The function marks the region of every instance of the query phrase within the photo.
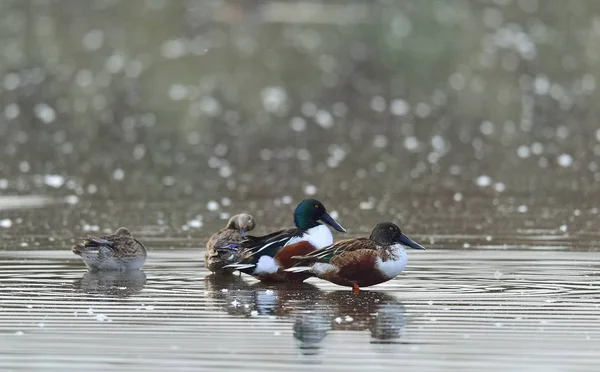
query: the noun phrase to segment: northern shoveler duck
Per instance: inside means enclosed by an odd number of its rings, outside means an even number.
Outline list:
[[[225,227],[210,237],[206,245],[205,258],[205,266],[212,272],[220,274],[230,274],[235,270],[230,268],[224,268],[226,265],[235,263],[240,260],[239,247],[239,243],[247,232],[255,228],[256,223],[252,215],[243,213],[232,216]]]
[[[304,255],[332,244],[333,236],[326,224],[338,231],[346,233],[345,229],[331,217],[322,203],[314,199],[307,199],[299,203],[294,212],[295,228],[284,229],[270,234],[258,237],[252,236],[247,236],[239,243],[242,250],[242,258],[238,263],[226,266],[253,276],[263,281],[271,281],[280,282],[287,281],[300,282],[313,275],[307,272],[301,273],[287,273],[282,270],[291,267],[295,262],[291,256]],[[325,223],[320,225],[319,221]]]
[[[75,245],[72,249],[73,252],[81,257],[88,268],[93,271],[122,271],[140,269],[145,262],[147,255],[144,245],[134,238],[129,230],[125,227],[121,227],[112,235],[87,238],[81,244]]]
[[[299,273],[308,273],[338,285],[353,287],[353,292],[358,293],[361,287],[371,286],[391,280],[402,272],[407,263],[407,255],[403,245],[416,249],[426,249],[421,245],[415,242],[403,233],[397,225],[389,222],[376,224],[369,238],[360,238],[343,240],[324,248],[312,252],[308,254],[291,257],[299,262],[293,267],[284,270],[288,272]],[[310,266],[299,266],[308,262]]]

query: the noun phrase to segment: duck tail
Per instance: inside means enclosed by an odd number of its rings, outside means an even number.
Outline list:
[[[312,271],[312,267],[308,266],[294,266],[296,267],[292,267],[282,270],[286,272],[295,273],[310,272]]]
[[[82,245],[74,245],[72,248],[72,252],[77,255],[81,255],[83,251],[86,248]]]
[[[241,270],[253,268],[257,265],[253,264],[228,264],[230,265],[226,265],[222,268],[230,268],[236,270]]]

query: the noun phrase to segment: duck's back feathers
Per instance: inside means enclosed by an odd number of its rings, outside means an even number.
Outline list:
[[[244,259],[251,259],[253,256],[257,261],[259,256],[264,256],[275,257],[279,250],[289,242],[292,238],[300,236],[305,232],[302,229],[292,228],[277,231],[263,236],[246,236],[240,243],[240,247],[243,251]]]
[[[205,259],[205,266],[211,271],[215,273],[231,274],[234,271],[231,269],[225,269],[224,266],[238,261],[240,257],[239,247],[239,243],[242,238],[239,231],[227,227],[210,237],[206,244]]]
[[[146,249],[142,243],[132,237],[131,233],[126,228],[119,228],[115,234],[97,237],[90,237],[86,238],[79,244],[73,247],[72,252],[82,257],[87,266],[93,269],[102,269],[113,270],[137,268],[141,267],[147,255]]]
[[[238,231],[226,228],[219,231],[218,233],[211,236],[206,245],[207,250],[221,251],[219,250],[230,250],[239,248],[239,243],[241,239],[240,233]]]
[[[369,250],[376,251],[379,247],[376,243],[368,238],[358,238],[352,239],[342,240],[329,246],[301,256],[294,256],[293,258],[299,261],[307,263],[314,262],[322,262],[329,263],[342,255],[353,251],[362,250]]]

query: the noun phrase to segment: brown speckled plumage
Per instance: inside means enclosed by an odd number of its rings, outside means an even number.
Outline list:
[[[147,256],[146,250],[142,243],[135,239],[127,228],[121,227],[114,234],[103,236],[86,238],[79,244],[72,248],[73,253],[81,256],[84,262],[89,269],[102,271],[119,270],[140,269],[143,265]]]
[[[239,243],[245,233],[254,229],[255,225],[255,220],[251,215],[243,213],[231,217],[226,226],[218,232],[211,236],[206,244],[205,259],[205,266],[214,273],[227,274],[233,273],[233,269],[225,269],[223,266],[237,262],[240,258]]]

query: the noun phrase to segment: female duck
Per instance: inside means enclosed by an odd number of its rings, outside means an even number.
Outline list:
[[[353,291],[357,293],[361,287],[371,286],[391,280],[402,272],[407,263],[407,255],[403,245],[416,249],[426,249],[421,245],[415,242],[403,233],[397,225],[389,222],[384,222],[375,226],[369,238],[360,238],[343,240],[325,248],[300,256],[292,257],[298,261],[311,264],[310,266],[296,266],[285,270],[286,272],[303,273],[307,272],[338,285],[353,287]]]
[[[231,217],[226,226],[218,232],[211,236],[206,245],[205,258],[205,265],[210,271],[220,274],[231,274],[234,269],[223,267],[236,262],[240,259],[239,248],[239,243],[244,236],[246,232],[254,229],[256,224],[253,216],[243,213]]]
[[[73,252],[81,257],[88,268],[93,271],[111,271],[118,270],[122,271],[140,269],[144,265],[147,255],[144,245],[134,238],[129,230],[125,227],[121,227],[112,235],[84,239],[82,243],[77,245],[72,248]]]
[[[319,223],[319,221],[332,227],[337,231],[346,232],[346,230],[331,217],[322,203],[314,199],[307,199],[298,204],[294,212],[294,221],[296,227],[278,231],[267,235],[258,237],[252,236],[247,236],[239,243],[242,250],[242,258],[238,263],[226,266],[253,276],[263,281],[302,281],[311,276],[311,273],[287,273],[283,271],[296,263],[292,256],[304,255],[329,245],[333,243],[333,235],[327,226]]]

